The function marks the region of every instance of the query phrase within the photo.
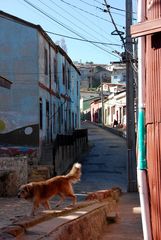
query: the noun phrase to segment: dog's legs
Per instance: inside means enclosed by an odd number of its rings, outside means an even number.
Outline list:
[[[39,202],[35,199],[34,198],[33,205],[31,213],[31,216],[34,216],[35,214],[36,209],[39,207]]]
[[[77,197],[72,193],[67,195],[72,198],[72,206],[74,206],[75,205],[77,201]]]
[[[42,204],[46,210],[50,210],[51,209],[50,205],[48,201],[44,201],[43,203],[42,201]]]
[[[57,204],[56,203],[56,207],[58,207],[64,202],[65,198],[63,194],[61,193],[59,193],[60,198],[61,198]]]
[[[68,190],[68,192],[66,192],[66,196],[70,197],[71,199],[72,197],[72,204],[69,206],[74,206],[76,204],[77,200],[77,198],[74,193],[72,185],[70,183],[70,186]]]
[[[35,212],[38,207],[38,206],[33,205],[31,213],[31,216],[34,216],[35,214]]]

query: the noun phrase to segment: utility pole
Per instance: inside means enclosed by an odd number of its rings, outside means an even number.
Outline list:
[[[126,96],[127,116],[127,137],[128,157],[128,161],[127,165],[128,169],[128,189],[126,189],[130,192],[135,192],[137,191],[137,187],[136,160],[136,155],[135,124],[134,103],[134,76],[132,64],[133,64],[133,50],[132,39],[130,33],[130,27],[132,24],[132,0],[126,0],[126,41],[125,45],[126,59],[126,77],[127,81],[126,86]]]

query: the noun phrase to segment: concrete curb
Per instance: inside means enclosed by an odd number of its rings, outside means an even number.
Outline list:
[[[125,139],[127,138],[126,134],[126,130],[124,130],[120,128],[115,128],[107,126],[103,125],[105,126],[103,126],[100,124],[93,122],[91,122],[89,123],[104,129],[105,130],[110,131],[112,133]]]
[[[103,129],[107,130],[113,133],[114,134],[115,134],[125,139],[127,138],[126,135],[126,131],[120,130],[116,128],[113,128],[105,126],[104,125]]]
[[[41,212],[39,215],[33,216],[25,216],[20,219],[16,221],[13,221],[12,224],[0,229],[0,231],[2,234],[0,236],[0,240],[1,240],[2,236],[4,233],[16,237],[21,234],[23,234],[26,230],[27,229],[36,225],[37,224],[41,223],[50,219],[54,217],[56,217],[64,215],[69,214],[74,211],[79,209],[82,208],[89,206],[89,205],[97,203],[99,201],[95,200],[97,201],[87,202],[78,203],[74,208],[65,208],[61,210],[50,210]]]
[[[72,214],[66,215],[58,219],[54,218],[48,221],[46,225],[34,226],[36,227],[29,230],[32,232],[39,232],[40,228],[44,233],[46,233],[33,239],[34,240],[46,239],[46,237],[49,237],[49,239],[60,240],[64,240],[68,239],[73,240],[79,240],[90,239],[94,240],[99,239],[99,238],[103,231],[105,226],[107,226],[107,218],[109,214],[110,216],[115,207],[114,207],[116,203],[115,201],[111,202],[107,202],[101,203],[97,203],[87,207],[74,212]],[[30,234],[30,232],[28,232],[28,237]],[[25,240],[25,238],[22,239]]]
[[[72,229],[74,230],[68,232],[75,232],[73,236],[76,236],[76,228],[80,235],[80,230],[78,229],[77,224],[80,226],[86,222],[85,230],[87,225],[92,223],[90,233],[92,236],[93,232],[93,224],[98,225],[97,228],[98,233],[95,233],[95,235],[99,234],[103,226],[107,224],[107,220],[108,216],[116,216],[117,212],[117,204],[120,193],[115,190],[107,190],[111,194],[106,197],[103,192],[103,199],[101,191],[101,200],[100,195],[96,192],[95,198],[89,201],[85,201],[77,204],[74,208],[67,208],[60,210],[51,210],[45,211],[38,215],[33,217],[23,217],[17,221],[13,221],[12,224],[1,229],[0,240],[7,239],[14,239],[17,237],[23,236],[24,240],[26,232],[30,232],[31,229],[36,231],[44,228],[44,231],[42,235],[48,233],[57,234],[57,238],[53,239],[62,239],[58,237],[60,232],[66,235],[68,233],[67,229],[70,228],[70,224],[72,224]],[[84,237],[85,233],[82,229],[81,231]],[[94,222],[91,219],[90,215],[92,215],[92,219],[95,219]],[[35,236],[35,240],[40,239]],[[79,239],[88,239],[85,237]],[[98,222],[97,218],[101,218]],[[51,224],[51,228],[49,227]],[[47,225],[47,230],[46,228]],[[36,234],[39,235],[41,234]],[[94,239],[96,238],[91,238]]]

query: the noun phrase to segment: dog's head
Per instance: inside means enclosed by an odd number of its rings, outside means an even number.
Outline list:
[[[28,183],[30,184],[27,184],[20,186],[18,193],[18,198],[31,199],[33,196],[33,190],[32,192],[33,188],[32,183]]]

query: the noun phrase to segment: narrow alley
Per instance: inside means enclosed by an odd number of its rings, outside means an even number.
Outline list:
[[[113,187],[120,187],[123,193],[119,202],[119,215],[116,223],[108,225],[99,238],[103,240],[108,239],[121,239],[119,240],[128,239],[136,239],[143,240],[139,200],[139,193],[126,193],[127,185],[127,169],[126,167],[127,157],[126,140],[113,134],[108,131],[90,123],[84,122],[82,128],[88,128],[88,137],[90,149],[81,156],[82,168],[82,174],[81,181],[74,185],[74,190],[77,196],[79,203],[85,200],[85,198],[89,192],[93,192],[99,190],[109,189]],[[0,213],[1,219],[0,224],[0,228],[6,227],[24,216],[28,216],[29,208],[31,208],[31,203],[24,200],[20,200],[15,198],[0,198]],[[55,196],[50,202],[53,209],[55,210],[55,206],[58,199]],[[58,210],[65,209],[69,202],[67,199],[64,204]],[[39,239],[35,233],[34,239]],[[133,236],[129,233],[133,233]]]
[[[82,159],[83,169],[83,173],[82,177],[81,182],[75,185],[76,189],[79,193],[83,192],[87,192],[117,187],[121,188],[123,194],[120,198],[119,205],[119,217],[116,223],[108,225],[104,232],[102,234],[101,240],[143,240],[141,217],[140,208],[139,197],[139,193],[127,193],[127,180],[128,182],[127,173],[127,153],[126,140],[88,122],[84,122],[82,126],[88,128],[89,143],[91,144],[91,151],[86,155]]]
[[[88,128],[88,138],[91,149],[88,154],[86,154],[82,157],[83,171],[81,182],[75,185],[76,189],[79,189],[79,192],[83,191],[85,192],[94,191],[98,190],[111,188],[116,186],[121,188],[124,193],[127,189],[127,170],[126,166],[127,162],[127,155],[126,140],[107,131],[97,126],[87,122],[84,122],[82,127]]]

